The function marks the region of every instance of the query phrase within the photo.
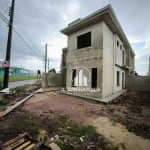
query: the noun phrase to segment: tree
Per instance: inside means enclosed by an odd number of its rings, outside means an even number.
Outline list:
[[[53,68],[49,70],[49,73],[56,73],[56,72],[55,68]]]

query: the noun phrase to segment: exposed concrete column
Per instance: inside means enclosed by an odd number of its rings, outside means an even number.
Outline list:
[[[43,73],[42,76],[42,86],[43,88],[47,88],[48,86],[48,74],[46,73],[47,74]]]
[[[131,66],[130,55],[131,55],[130,52],[130,47],[129,50],[129,76],[130,74],[130,70]]]
[[[113,44],[113,81],[112,94],[115,93],[114,85],[115,86],[114,84],[116,83],[114,83],[115,79],[114,81],[115,75],[115,70],[116,56],[116,33],[114,33],[113,40],[114,41]]]

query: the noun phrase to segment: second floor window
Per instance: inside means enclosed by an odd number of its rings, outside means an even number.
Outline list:
[[[77,37],[77,49],[79,49],[91,46],[91,32],[89,32],[84,34],[83,34]]]
[[[122,63],[124,66],[125,62],[125,58],[124,51],[122,51]]]
[[[119,41],[117,39],[117,47],[119,47]]]
[[[122,45],[120,45],[120,50],[122,50]]]
[[[75,81],[76,73],[76,69],[72,69],[72,87],[75,87]]]

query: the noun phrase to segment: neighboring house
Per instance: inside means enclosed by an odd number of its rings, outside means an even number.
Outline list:
[[[63,49],[63,57],[62,61],[65,65],[62,65],[62,71],[66,77],[66,87],[67,89],[71,87],[77,88],[79,87],[98,88],[101,90],[97,92],[91,96],[102,98],[106,97],[122,90],[126,87],[126,81],[127,77],[134,73],[134,57],[135,55],[126,36],[125,35],[121,27],[111,6],[109,5],[82,19],[78,19],[71,23],[65,28],[60,31],[64,34],[68,36],[68,48]],[[90,93],[86,93],[86,95],[91,95]],[[80,79],[76,79],[79,76]],[[80,77],[81,75],[84,77]]]

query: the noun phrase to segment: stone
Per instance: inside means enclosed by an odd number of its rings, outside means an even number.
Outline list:
[[[53,150],[61,150],[61,149],[57,144],[53,143],[49,144],[49,147]]]
[[[55,139],[58,140],[59,139],[59,135],[55,135]]]

